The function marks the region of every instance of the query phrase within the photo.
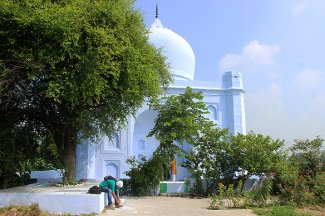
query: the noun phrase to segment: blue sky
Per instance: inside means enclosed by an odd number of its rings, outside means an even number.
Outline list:
[[[196,58],[195,80],[220,80],[222,73],[230,70],[242,72],[243,77],[245,93],[247,131],[251,130],[276,138],[285,139],[288,144],[292,143],[293,139],[313,139],[319,134],[325,139],[325,0],[200,0],[138,0],[135,5],[144,15],[146,25],[150,26],[154,20],[156,3],[158,3],[159,11],[159,17],[163,25],[177,33],[186,39],[192,47]]]

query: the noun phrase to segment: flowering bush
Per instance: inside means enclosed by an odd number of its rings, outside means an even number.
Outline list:
[[[300,206],[311,204],[325,204],[325,179],[324,175],[325,171],[324,163],[325,157],[322,148],[323,139],[318,137],[313,140],[296,140],[294,145],[290,148],[291,152],[291,155],[288,159],[287,163],[279,171],[275,177],[276,186],[280,189],[280,197],[282,202],[294,204]]]
[[[315,181],[312,183],[314,183],[313,190],[314,193],[317,198],[317,202],[320,203],[325,203],[325,172],[321,172],[317,173]]]

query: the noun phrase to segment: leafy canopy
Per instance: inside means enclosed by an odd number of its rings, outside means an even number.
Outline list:
[[[13,129],[22,125],[33,125],[29,130],[40,131],[51,135],[57,146],[62,158],[75,157],[74,151],[78,133],[87,137],[96,135],[101,131],[109,133],[118,129],[125,121],[127,116],[134,113],[142,104],[145,98],[152,101],[161,93],[162,87],[167,86],[171,79],[165,59],[158,50],[148,43],[148,31],[144,25],[142,15],[133,6],[134,0],[24,0],[20,1],[10,0],[2,0],[0,6],[0,109],[4,116],[9,119],[13,125]],[[73,160],[65,163],[74,164]]]
[[[204,102],[202,102],[203,97],[202,92],[195,92],[189,87],[187,87],[184,93],[179,95],[173,95],[162,99],[162,103],[157,103],[153,105],[153,109],[158,111],[158,115],[155,121],[155,126],[150,132],[148,136],[154,136],[161,142],[161,146],[172,153],[176,153],[180,151],[176,143],[185,143],[194,144],[202,134],[206,127],[213,127],[214,125],[205,115],[208,111]]]
[[[78,115],[78,124],[83,130],[90,123],[104,129],[114,128],[116,121],[123,120],[127,114],[132,113],[141,105],[145,97],[152,99],[160,93],[160,85],[166,86],[170,79],[164,60],[160,53],[148,43],[147,30],[143,24],[143,20],[139,12],[133,9],[133,1],[127,0],[112,0],[106,1],[96,0],[90,1],[80,0],[72,1],[26,0],[17,2],[8,0],[4,0],[0,8],[1,18],[1,30],[0,34],[2,51],[0,60],[1,68],[1,74],[7,78],[14,72],[27,74],[25,79],[32,80],[37,80],[38,89],[43,99],[59,106],[64,106],[66,113]],[[2,89],[7,87],[1,85]]]

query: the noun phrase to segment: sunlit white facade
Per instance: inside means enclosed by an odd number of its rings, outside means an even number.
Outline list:
[[[222,74],[222,78],[220,83],[214,82],[194,81],[195,65],[195,56],[191,47],[187,41],[179,35],[163,26],[157,16],[150,29],[149,41],[157,48],[161,48],[169,63],[171,72],[174,78],[174,82],[169,86],[167,94],[171,95],[183,93],[187,86],[191,87],[194,91],[201,91],[204,96],[203,100],[206,104],[209,111],[208,117],[222,128],[228,128],[231,133],[246,133],[245,111],[244,100],[244,93],[241,74],[237,72],[226,72]],[[139,158],[145,156],[149,158],[160,143],[152,137],[147,137],[147,135],[154,125],[154,121],[157,115],[155,111],[149,109],[145,100],[143,105],[137,112],[135,117],[130,116],[126,128],[114,134],[111,141],[105,135],[95,143],[85,142],[77,147],[77,179],[101,179],[106,175],[112,175],[118,178],[126,178],[125,173],[129,168],[125,161],[132,156]],[[182,162],[183,158],[177,158],[177,171],[176,180],[182,180],[189,175],[188,171],[180,166]],[[185,150],[191,147],[184,144]]]

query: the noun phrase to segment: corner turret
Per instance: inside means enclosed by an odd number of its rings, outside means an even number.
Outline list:
[[[222,76],[222,85],[224,89],[243,89],[243,87],[242,76],[240,72],[239,72],[227,71],[229,72],[225,72]]]
[[[246,125],[245,114],[244,95],[244,91],[243,86],[242,77],[241,73],[229,71],[224,73],[222,77],[222,87],[225,91],[225,96],[226,116],[225,114],[226,119],[226,123],[225,127],[229,128],[230,132],[231,132],[235,135],[238,133],[246,134]]]

